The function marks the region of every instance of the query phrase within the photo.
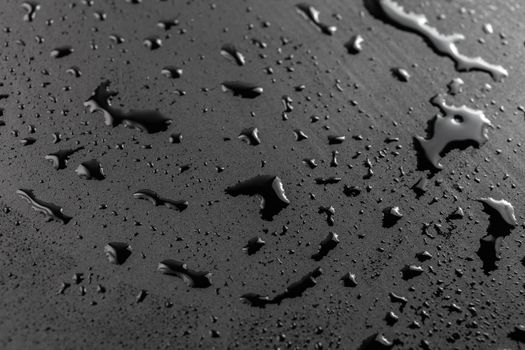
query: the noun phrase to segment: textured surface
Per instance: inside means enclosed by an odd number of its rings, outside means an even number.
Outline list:
[[[42,1],[33,21],[26,21],[20,1],[2,0],[0,11],[2,126],[0,193],[3,210],[0,214],[0,349],[161,348],[359,348],[365,339],[380,332],[396,344],[394,348],[424,348],[424,339],[431,349],[497,349],[525,347],[508,336],[517,325],[525,323],[523,225],[523,153],[524,115],[517,107],[524,104],[523,30],[520,1],[399,1],[409,10],[426,15],[433,26],[443,33],[463,33],[467,39],[459,44],[463,52],[504,66],[510,76],[497,84],[484,72],[457,73],[451,60],[437,55],[419,35],[402,30],[383,18],[375,1],[313,1],[323,23],[338,26],[334,35],[325,35],[289,1],[171,1],[145,0],[138,4],[122,1]],[[467,144],[449,152],[440,160],[444,170],[433,173],[424,165],[413,136],[428,136],[431,118],[440,111],[429,100],[438,93],[447,93],[447,84],[459,75],[465,82],[462,93],[446,97],[447,104],[481,109],[495,127],[488,130],[489,140],[478,149]],[[106,126],[101,112],[90,113],[83,104],[106,79],[114,92],[113,107],[123,110],[156,110],[173,120],[167,131],[147,133],[122,126]],[[490,216],[477,198],[507,199],[514,207],[519,225],[512,230],[491,225],[492,234],[504,236],[496,270],[484,271],[478,251],[480,239],[488,234]],[[258,175],[279,176],[290,204],[269,221],[260,216],[260,197],[226,195],[226,188]],[[241,302],[242,294],[253,293],[274,297],[319,266],[324,271],[302,295],[260,308]],[[182,261],[192,270],[212,272],[212,286],[192,289],[179,278],[156,272],[158,263],[166,259]],[[15,193],[19,189],[32,189],[35,198],[61,206],[71,222],[48,221]],[[188,208],[181,212],[132,197],[134,192],[147,188],[170,200],[188,200]],[[264,94],[249,100],[221,90],[222,81],[247,81],[263,88]],[[110,265],[103,248],[109,242],[129,242],[133,254],[121,265]],[[100,161],[106,175],[102,181],[79,178],[74,169],[91,158]],[[340,243],[318,262],[312,258],[329,232],[337,232]],[[79,148],[61,169],[55,169],[46,154]],[[221,55],[221,46],[231,43],[246,57],[244,67]],[[261,144],[251,145],[237,138],[244,129],[257,127]],[[267,243],[256,253],[248,256],[242,248],[256,235]],[[361,52],[351,55],[344,45],[358,33],[364,38]],[[383,221],[385,208],[397,206],[404,217],[393,223]],[[171,79],[160,73],[166,65],[183,69],[181,78]],[[412,187],[423,176],[429,178],[426,192],[418,198]],[[390,70],[404,67],[411,75],[407,83],[397,80]],[[54,49],[70,45],[74,52],[59,59],[49,55]],[[156,35],[163,41],[159,48],[151,51],[142,41]],[[422,266],[423,273],[407,280],[405,265]],[[292,98],[293,109],[283,121],[283,94]],[[357,287],[346,287],[341,279],[347,273],[355,274]],[[319,185],[315,178],[341,177],[340,183]],[[358,186],[362,191],[355,197],[345,195],[344,186]],[[176,18],[179,23],[165,31],[157,22]],[[389,298],[391,291],[408,299],[405,307]],[[446,220],[460,206],[466,214],[461,220]],[[331,227],[321,206],[335,208]],[[329,144],[329,135],[347,136],[342,144]],[[389,326],[384,317],[392,310],[400,319]],[[415,255],[426,250],[433,258],[421,263]],[[318,167],[311,169],[302,160],[315,157]],[[183,134],[181,143],[170,143],[170,134]],[[491,22],[495,33],[487,35],[481,27]],[[20,139],[34,137],[35,143],[23,147]],[[119,45],[109,38],[114,33],[125,39]],[[332,152],[337,150],[338,166],[331,166]],[[309,138],[297,142],[296,131],[300,130]],[[59,133],[62,140],[54,144],[52,133]],[[66,73],[74,65],[82,75]],[[63,281],[70,286],[59,294]],[[71,279],[80,272],[81,281]]]

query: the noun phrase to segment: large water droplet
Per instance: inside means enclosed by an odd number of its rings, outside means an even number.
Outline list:
[[[233,44],[226,44],[221,47],[221,55],[229,59],[233,59],[239,66],[243,66],[245,63],[245,58],[243,54],[239,51],[237,49]]]
[[[198,271],[190,270],[185,263],[171,259],[167,259],[160,262],[158,266],[158,271],[168,275],[176,276],[180,278],[189,286],[195,288],[206,288],[212,285],[211,277],[213,275],[209,272],[203,271]]]
[[[263,93],[263,88],[254,84],[240,81],[226,81],[222,83],[223,91],[231,91],[234,96],[239,96],[245,98],[255,98]]]
[[[188,201],[184,200],[173,200],[161,197],[155,192],[147,189],[143,189],[138,191],[133,194],[134,198],[141,199],[149,201],[156,206],[162,205],[170,209],[174,209],[178,211],[184,211],[188,206]]]
[[[484,71],[490,74],[494,80],[499,81],[504,77],[508,76],[507,70],[499,65],[490,64],[480,57],[472,58],[459,53],[456,43],[466,38],[461,34],[444,35],[438,32],[435,28],[430,26],[425,15],[405,11],[404,8],[393,0],[379,0],[379,3],[384,13],[396,24],[409,29],[418,33],[430,42],[434,50],[441,54],[449,57],[455,61],[455,66],[458,71],[466,71],[475,70]]]
[[[439,161],[440,154],[444,151],[447,146],[453,142],[463,142],[468,141],[475,142],[479,147],[488,140],[487,133],[487,127],[492,126],[491,122],[486,117],[482,110],[475,110],[465,106],[458,107],[447,105],[442,95],[437,95],[431,99],[431,103],[440,109],[446,116],[437,115],[434,120],[433,127],[433,135],[431,139],[425,139],[420,136],[416,137],[420,144],[428,161],[437,169],[443,169]]]

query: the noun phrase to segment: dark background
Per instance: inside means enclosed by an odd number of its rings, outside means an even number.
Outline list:
[[[145,0],[141,3],[96,0],[91,7],[79,1],[41,1],[34,21],[26,22],[20,1],[4,0],[0,8],[1,78],[2,127],[0,199],[5,210],[0,213],[0,347],[9,349],[150,348],[315,348],[357,349],[365,339],[379,332],[399,343],[396,348],[419,348],[426,339],[433,349],[516,349],[521,345],[507,336],[524,320],[523,180],[524,172],[522,141],[524,115],[517,107],[525,103],[523,63],[524,42],[523,9],[519,1],[398,1],[408,9],[425,15],[441,33],[461,32],[468,38],[458,46],[462,52],[506,67],[510,76],[498,84],[486,72],[457,73],[451,59],[436,55],[420,36],[397,28],[369,10],[377,5],[354,0],[314,1],[310,3],[321,11],[321,21],[338,26],[334,36],[323,35],[311,22],[298,14],[293,1],[169,1]],[[494,125],[485,146],[451,150],[442,160],[444,169],[436,174],[417,166],[419,154],[412,138],[416,135],[427,136],[428,123],[439,110],[428,102],[456,76],[465,80],[462,94],[446,97],[447,102],[483,110]],[[112,105],[124,109],[157,109],[174,120],[168,131],[152,134],[104,125],[101,112],[90,114],[82,104],[106,78],[117,93]],[[498,269],[485,274],[477,251],[490,223],[479,197],[504,198],[513,204],[520,224],[503,240]],[[259,174],[279,175],[291,204],[271,221],[260,219],[258,197],[225,195],[226,187]],[[273,296],[317,267],[324,269],[316,284],[302,296],[260,309],[240,302],[240,295],[250,292]],[[162,259],[176,259],[187,263],[189,268],[213,272],[213,286],[203,289],[190,288],[177,278],[155,271]],[[14,193],[20,188],[32,189],[38,198],[61,206],[72,219],[67,225],[47,221]],[[181,213],[132,198],[132,193],[146,187],[168,198],[189,200],[189,208]],[[262,86],[265,92],[255,99],[244,99],[221,91],[222,80],[245,80]],[[122,266],[110,265],[102,248],[110,241],[130,242],[133,253]],[[84,181],[73,172],[79,164],[94,157],[102,163],[107,179]],[[340,244],[318,263],[310,257],[330,230],[339,233]],[[85,148],[71,155],[65,169],[55,171],[45,154],[81,146]],[[221,56],[220,47],[231,42],[247,57],[243,68]],[[383,208],[397,205],[405,216],[391,228],[382,227]],[[242,128],[258,127],[262,144],[253,147],[237,139]],[[247,256],[241,249],[254,236],[261,236],[267,243],[256,255]],[[356,33],[364,36],[363,51],[350,55],[344,45]],[[423,265],[424,274],[403,281],[401,269],[408,264]],[[292,97],[294,109],[286,122],[281,119],[283,94]],[[411,187],[423,176],[429,177],[428,191],[418,199]],[[168,79],[159,73],[168,64],[184,69],[180,79]],[[335,225],[330,228],[318,208],[331,205],[335,208]],[[75,51],[65,58],[51,58],[51,50],[69,44]],[[412,76],[405,84],[391,75],[391,68],[406,68]],[[142,41],[153,34],[164,41],[158,50],[149,50]],[[348,289],[339,279],[347,272],[355,273],[358,285]],[[339,184],[317,185],[315,177],[341,176]],[[391,291],[409,299],[403,311],[388,296]],[[178,18],[179,24],[167,31],[157,26],[157,21]],[[466,218],[450,222],[445,219],[460,205]],[[360,196],[346,197],[343,185],[360,186]],[[347,135],[344,144],[329,145],[327,135]],[[427,249],[434,258],[421,264],[414,254]],[[391,327],[383,319],[390,310],[399,315],[399,321]],[[168,143],[172,132],[184,135],[181,145]],[[312,170],[302,162],[304,158],[315,158],[320,166]],[[370,158],[374,175],[366,180],[365,159]],[[330,167],[331,151],[338,150],[338,167]],[[83,75],[76,78],[65,71],[76,65]],[[301,129],[309,138],[297,143],[294,132]],[[34,145],[21,146],[20,138],[35,137]],[[423,234],[423,223],[429,223],[433,239]],[[492,23],[494,34],[483,33],[484,23]],[[126,40],[116,45],[109,35],[118,34]],[[142,289],[148,293],[140,304],[135,297]],[[71,279],[76,272],[84,275],[79,285]],[[52,144],[53,132],[61,133],[62,141]],[[103,22],[94,17],[97,11],[108,15]],[[252,43],[253,38],[268,44],[264,49]],[[63,281],[72,285],[57,295]],[[386,143],[388,137],[400,138],[398,142]],[[431,315],[422,321],[422,309]],[[415,319],[422,327],[409,327]],[[107,292],[97,293],[99,283]],[[311,115],[321,118],[312,124]],[[305,84],[303,92],[294,87]]]

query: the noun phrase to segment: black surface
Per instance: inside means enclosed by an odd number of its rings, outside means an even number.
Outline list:
[[[289,1],[162,1],[42,0],[33,20],[25,22],[21,1],[3,0],[0,10],[1,99],[0,192],[0,349],[260,349],[277,348],[338,349],[380,349],[381,334],[397,349],[524,349],[522,326],[525,322],[524,286],[523,173],[524,95],[522,3],[518,1],[399,1],[407,10],[425,14],[440,32],[465,34],[466,40],[458,44],[463,52],[506,67],[510,77],[496,83],[484,72],[457,73],[451,59],[437,55],[420,36],[398,28],[384,18],[374,1],[312,1],[323,24],[338,26],[333,36],[324,34]],[[452,148],[441,160],[443,171],[429,170],[414,142],[414,135],[429,136],[429,121],[440,111],[429,102],[437,93],[447,93],[447,84],[458,75],[466,82],[461,93],[445,97],[448,104],[482,109],[493,124],[486,145]],[[226,188],[259,175],[278,176],[290,203],[268,217],[261,217],[261,197],[226,194]],[[101,111],[90,113],[83,104],[104,81],[111,81],[112,105],[120,121],[108,126]],[[496,225],[477,198],[505,199],[514,205],[519,225],[513,229]],[[48,221],[15,192],[25,188],[41,201],[62,208],[69,222]],[[171,124],[141,131],[122,120],[138,111],[149,111],[133,121],[153,115],[171,119]],[[183,212],[132,197],[139,189],[149,189],[162,198],[189,201]],[[264,89],[262,94],[245,99],[221,88],[223,81],[245,82]],[[131,253],[120,266],[109,262],[103,248],[112,241],[131,245]],[[105,175],[97,182],[75,174],[78,165],[96,159]],[[500,259],[479,252],[482,238],[488,234],[501,237]],[[174,277],[157,271],[159,262],[170,259],[185,265]],[[194,288],[185,275],[212,272],[210,287]],[[244,66],[220,54],[224,44],[231,44],[246,57]],[[398,205],[403,216],[391,225],[383,225],[384,209]],[[57,170],[45,156],[63,150],[74,150]],[[238,138],[244,129],[257,127],[261,144],[250,144]],[[316,256],[329,232],[337,232],[339,242],[333,249]],[[351,55],[344,45],[358,33],[363,36],[362,51]],[[242,249],[256,236],[266,243],[252,255]],[[392,76],[392,68],[408,69],[411,78],[405,83]],[[52,50],[71,46],[72,52],[60,58],[51,57]],[[429,177],[425,193],[411,189],[423,177]],[[333,226],[319,207],[334,207]],[[163,44],[153,50],[143,40],[159,38]],[[170,77],[161,74],[164,67],[183,69]],[[241,295],[268,297],[251,305]],[[463,218],[450,220],[459,205],[466,212]],[[344,142],[330,145],[329,136],[346,136]],[[342,181],[318,184],[315,179],[337,177]],[[433,258],[421,262],[416,255],[427,250]],[[486,35],[481,26],[491,22],[495,33]],[[348,273],[355,274],[356,286],[344,282]],[[291,112],[282,100],[285,95],[293,99]],[[411,274],[410,265],[421,266],[424,273]],[[33,138],[36,142],[23,147],[23,138]],[[308,137],[297,142],[297,129]],[[317,168],[302,160],[316,158]],[[400,318],[396,323],[387,314],[392,311]]]

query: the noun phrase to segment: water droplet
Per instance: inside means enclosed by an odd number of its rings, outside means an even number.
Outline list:
[[[352,54],[356,54],[362,51],[362,45],[364,41],[364,38],[360,35],[359,34],[351,37],[349,41],[345,44],[346,50],[347,48],[348,53]]]
[[[455,210],[449,215],[447,219],[452,220],[462,219],[464,216],[464,212],[462,208],[460,207],[459,207]]]
[[[260,208],[261,208],[261,215],[264,220],[272,220],[273,216],[279,213],[283,209],[291,203],[286,196],[281,179],[279,177],[270,175],[260,175],[241,182],[236,185],[227,188],[226,193],[232,196],[245,195],[258,195],[262,197]]]
[[[385,321],[386,321],[388,325],[392,325],[398,322],[399,318],[399,316],[392,311],[389,311],[385,317]]]
[[[345,141],[346,137],[347,136],[341,135],[329,135],[328,138],[328,142],[330,145],[339,144],[343,143]]]
[[[106,13],[99,11],[95,11],[93,14],[94,18],[100,21],[102,21],[106,20],[107,16]]]
[[[371,336],[364,340],[360,347],[359,346],[358,350],[386,350],[391,349],[394,345],[394,343],[388,339],[383,334],[379,333],[378,333]]]
[[[20,143],[24,146],[28,146],[34,144],[36,141],[36,139],[31,137],[27,137],[22,139],[21,138]]]
[[[287,95],[283,95],[281,100],[282,100],[284,107],[284,109],[283,114],[290,113],[293,111],[293,104],[292,106],[293,101],[292,98]]]
[[[318,252],[313,255],[312,254],[312,259],[319,261],[338,245],[339,241],[338,236],[335,232],[330,232],[320,244],[319,247]]]
[[[145,299],[147,295],[147,291],[142,289],[143,290],[140,290],[135,299],[136,301],[136,303],[140,303]]]
[[[255,127],[249,127],[251,128],[246,128],[242,130],[238,137],[240,139],[245,141],[250,145],[259,145],[261,142],[259,136],[259,132],[257,128]]]
[[[54,169],[58,170],[65,169],[70,156],[75,153],[85,148],[83,147],[79,147],[75,149],[68,149],[60,150],[56,152],[48,154],[44,158],[51,161]]]
[[[299,11],[305,18],[309,19],[319,28],[322,33],[329,35],[333,35],[337,29],[335,26],[328,25],[321,22],[319,18],[320,12],[314,7],[306,3],[301,3],[296,5],[296,6]]]
[[[83,273],[74,273],[72,277],[73,282],[76,284],[80,284],[84,279]]]
[[[416,254],[416,258],[420,261],[423,262],[432,259],[432,255],[427,251],[423,251]]]
[[[90,160],[80,164],[74,172],[81,178],[88,180],[94,179],[101,180],[105,179],[104,171],[99,161],[95,159]]]
[[[350,197],[354,197],[358,196],[361,192],[361,190],[360,188],[356,186],[352,186],[344,185],[343,192],[346,196]]]
[[[299,129],[295,129],[294,132],[296,137],[296,141],[302,141],[308,139],[308,137],[304,132]]]
[[[439,162],[439,156],[451,142],[460,142],[471,141],[480,146],[488,140],[487,133],[487,127],[492,126],[491,122],[486,117],[482,110],[474,110],[464,105],[460,107],[451,106],[446,104],[443,96],[437,95],[431,99],[431,103],[440,109],[446,116],[437,115],[434,120],[433,127],[433,135],[431,139],[425,139],[419,136],[416,137],[420,144],[428,161],[437,169],[442,169],[442,165]]]
[[[422,196],[423,194],[427,192],[428,179],[424,176],[422,176],[412,188],[416,194],[417,199],[418,198]]]
[[[428,40],[436,52],[449,57],[455,61],[455,66],[458,71],[464,71],[477,70],[486,72],[490,74],[494,80],[499,81],[504,77],[508,76],[507,70],[501,66],[488,63],[480,57],[472,58],[459,53],[456,43],[466,38],[461,34],[444,35],[438,32],[435,28],[430,26],[425,15],[405,11],[404,8],[393,0],[379,0],[379,3],[386,16],[396,24],[414,31]]]
[[[160,48],[162,45],[162,41],[159,37],[155,36],[152,36],[145,39],[144,39],[143,43],[145,46],[151,50],[155,50]]]
[[[160,20],[157,24],[157,26],[165,30],[169,30],[173,27],[178,25],[179,23],[180,22],[176,19],[171,19],[169,20]]]
[[[525,325],[521,324],[517,325],[516,325],[513,331],[509,335],[510,338],[518,342],[525,343]]]
[[[162,67],[161,74],[164,76],[171,79],[179,78],[182,76],[183,72],[182,68],[180,68],[172,66],[167,66],[163,68]]]
[[[253,255],[254,254],[258,251],[264,246],[266,242],[260,237],[252,237],[247,243],[243,250],[245,252],[249,255]]]
[[[386,227],[391,227],[397,223],[403,216],[401,212],[399,207],[395,206],[392,207],[384,208],[383,212],[384,216],[383,217],[383,226]]]
[[[340,278],[343,282],[343,285],[346,287],[355,287],[357,286],[356,275],[352,273],[348,272]]]
[[[403,309],[408,302],[408,299],[395,293],[391,292],[389,294],[390,301],[394,303],[400,303],[401,305],[401,309]]]
[[[50,56],[54,58],[60,58],[65,57],[69,55],[74,51],[72,47],[70,46],[62,46],[64,47],[55,48],[55,49],[51,51]]]
[[[343,179],[340,177],[331,176],[331,177],[324,178],[320,177],[315,179],[315,183],[318,184],[324,185],[329,184],[334,184],[338,183]]]
[[[169,140],[170,143],[174,144],[180,144],[182,141],[182,134],[180,133],[176,133],[178,134],[174,134],[170,135]]]
[[[203,271],[198,271],[190,270],[185,263],[170,259],[161,261],[158,266],[158,270],[164,274],[171,275],[181,278],[188,286],[195,288],[206,288],[212,285],[211,277],[213,275],[209,272]]]
[[[454,78],[449,82],[447,86],[449,94],[454,96],[462,92],[463,84],[464,86],[464,81],[460,78]]]
[[[337,167],[338,165],[338,161],[337,157],[339,153],[337,150],[333,150],[335,151],[332,151],[331,156],[330,166],[333,167]]]
[[[477,254],[483,262],[483,269],[486,274],[497,269],[496,262],[500,259],[502,242],[503,238],[504,237],[510,234],[517,224],[517,221],[514,214],[514,208],[510,203],[504,200],[495,200],[492,198],[482,198],[478,200],[483,203],[485,212],[489,215],[489,224],[486,235],[480,239],[480,246],[477,252]]]
[[[269,304],[273,303],[269,296],[264,296],[259,294],[253,293],[247,293],[242,295],[240,299],[251,306],[255,307],[259,307],[263,308],[264,307],[268,304]]]
[[[147,189],[136,191],[133,195],[134,198],[141,199],[149,201],[156,206],[162,205],[170,209],[174,209],[178,211],[184,211],[188,206],[188,201],[184,200],[173,200],[161,197],[155,192]]]
[[[72,66],[66,70],[66,73],[70,74],[77,78],[81,76],[81,73],[79,68],[75,66]]]
[[[58,291],[57,290],[57,294],[64,294],[65,290],[70,287],[70,284],[65,282],[62,282]]]
[[[393,68],[391,71],[394,77],[400,81],[403,82],[408,82],[410,78],[410,75],[406,69],[400,68]]]
[[[299,280],[291,284],[281,293],[270,299],[268,296],[263,296],[259,294],[253,293],[248,293],[241,296],[241,300],[255,307],[264,307],[268,304],[280,304],[284,300],[289,298],[293,298],[300,297],[308,289],[314,287],[317,283],[315,279],[316,278],[322,275],[323,272],[321,268],[318,267],[304,276]]]
[[[489,34],[493,34],[494,31],[493,28],[492,24],[488,23],[484,23],[486,24],[483,24],[482,28],[484,32],[484,33]]]
[[[37,3],[33,1],[27,1],[22,3],[22,7],[26,12],[23,17],[24,21],[32,22],[35,18],[36,14],[36,11],[40,10],[41,6]]]
[[[112,42],[116,44],[121,44],[125,42],[125,39],[121,36],[117,34],[111,34],[109,37]]]
[[[61,141],[61,137],[60,133],[56,132],[55,132],[51,134],[53,135],[52,136],[53,140],[52,139],[53,144],[55,144]]]
[[[402,272],[402,276],[404,280],[408,280],[418,276],[422,274],[424,271],[422,267],[421,266],[411,265],[407,265],[403,267]]]
[[[315,159],[311,158],[305,158],[304,157],[303,162],[307,165],[312,169],[316,168],[318,165]]]
[[[31,190],[24,189],[20,189],[15,192],[20,196],[20,197],[28,202],[35,211],[41,213],[45,216],[47,221],[53,220],[61,222],[66,225],[72,218],[65,215],[62,208],[56,205],[42,201],[36,198]]]

